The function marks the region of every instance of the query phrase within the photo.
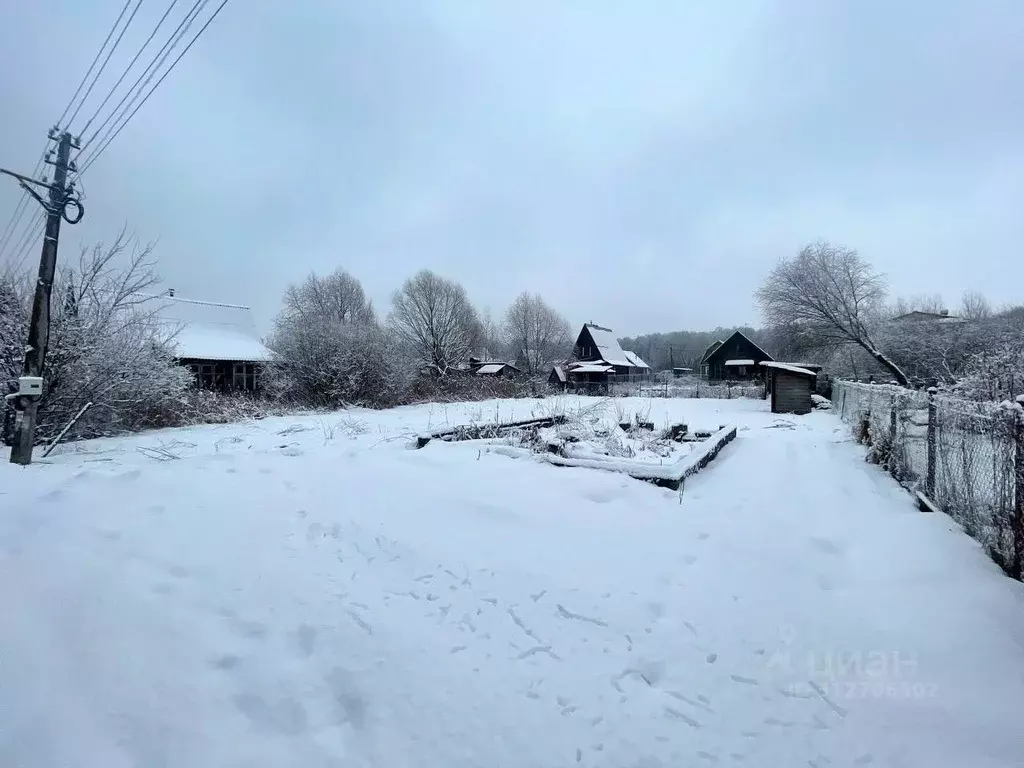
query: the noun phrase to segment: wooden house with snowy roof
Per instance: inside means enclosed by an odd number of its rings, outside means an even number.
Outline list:
[[[258,388],[261,369],[270,359],[270,352],[261,342],[249,307],[181,298],[170,292],[152,300],[158,303],[155,315],[173,336],[174,357],[193,372],[198,386],[209,389],[254,391]]]
[[[573,362],[569,363],[562,372],[552,371],[552,376],[565,375],[568,379],[568,388],[593,389],[607,386],[616,377],[629,377],[633,379],[649,377],[651,368],[635,353],[623,350],[611,329],[592,323],[586,323],[582,327],[574,345],[573,354]]]
[[[772,357],[742,333],[738,331],[716,346],[712,344],[701,363],[701,372],[710,381],[747,381],[761,378],[763,371],[758,366],[765,361],[773,361]]]

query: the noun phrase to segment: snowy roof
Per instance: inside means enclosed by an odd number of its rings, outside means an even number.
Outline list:
[[[553,373],[560,381],[565,382],[567,378],[565,370],[562,366],[555,365],[553,368]]]
[[[160,304],[156,312],[160,320],[177,333],[174,338],[176,356],[185,359],[259,362],[270,360],[270,352],[261,342],[249,307],[201,301],[164,295],[153,299]]]
[[[736,359],[725,361],[724,366],[747,366],[754,365],[754,360],[750,359]]]
[[[601,359],[610,365],[627,366],[632,365],[616,339],[612,330],[588,322],[584,327],[588,330],[601,355]]]
[[[811,377],[816,377],[816,372],[790,364],[770,361],[764,361],[760,363],[762,367],[788,371],[788,372]]]
[[[735,331],[723,344],[707,353],[702,361],[702,363],[711,361],[712,356],[719,358],[727,354],[728,349],[724,349],[732,339],[739,337],[752,347],[763,359],[770,360],[775,359],[740,331]]]
[[[625,355],[631,366],[641,368],[646,368],[650,367],[635,353],[630,351],[624,351],[623,354]]]
[[[505,363],[488,363],[479,367],[476,371],[476,375],[492,375],[501,371],[506,365]]]
[[[571,369],[571,373],[606,373],[615,369],[611,366],[598,363],[586,363],[581,365],[575,366]]]
[[[907,313],[894,317],[892,321],[925,321],[932,320],[937,321],[960,320],[957,316],[950,315],[947,309],[939,312],[926,311],[922,310],[914,310]]]
[[[705,351],[701,358],[701,363],[705,362],[710,355],[720,347],[724,344],[721,340],[717,340],[712,342]]]

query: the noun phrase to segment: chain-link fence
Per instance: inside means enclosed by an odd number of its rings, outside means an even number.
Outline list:
[[[977,539],[1007,572],[1019,578],[1024,561],[1024,412],[1020,405],[975,402],[887,385],[866,384],[835,380],[832,392],[833,407],[839,416],[853,427],[855,438],[869,446],[869,458],[880,464],[904,485],[927,496],[929,500],[957,520],[969,535]]]
[[[676,379],[660,380],[647,376],[614,375],[608,377],[608,394],[615,396],[629,396],[689,398],[726,399],[746,398],[763,399],[765,392],[763,384],[747,382],[716,382],[712,383],[693,377]]]

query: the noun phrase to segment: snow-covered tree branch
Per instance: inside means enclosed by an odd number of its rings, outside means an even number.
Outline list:
[[[811,346],[823,347],[853,343],[862,348],[889,371],[900,385],[908,385],[907,377],[897,364],[881,351],[872,334],[883,309],[886,292],[885,280],[852,250],[820,241],[804,248],[796,257],[782,260],[771,272],[755,296],[769,327],[800,327]]]

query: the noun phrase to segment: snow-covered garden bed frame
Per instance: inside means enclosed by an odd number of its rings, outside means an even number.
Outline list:
[[[678,490],[683,486],[685,479],[701,470],[718,455],[722,448],[736,437],[737,429],[736,425],[724,425],[698,445],[696,450],[675,462],[667,464],[658,464],[621,458],[603,458],[599,457],[581,458],[565,457],[550,453],[539,453],[523,448],[507,445],[492,445],[489,452],[513,458],[529,458],[556,466],[586,468],[625,474],[635,479],[646,481],[661,487]]]

